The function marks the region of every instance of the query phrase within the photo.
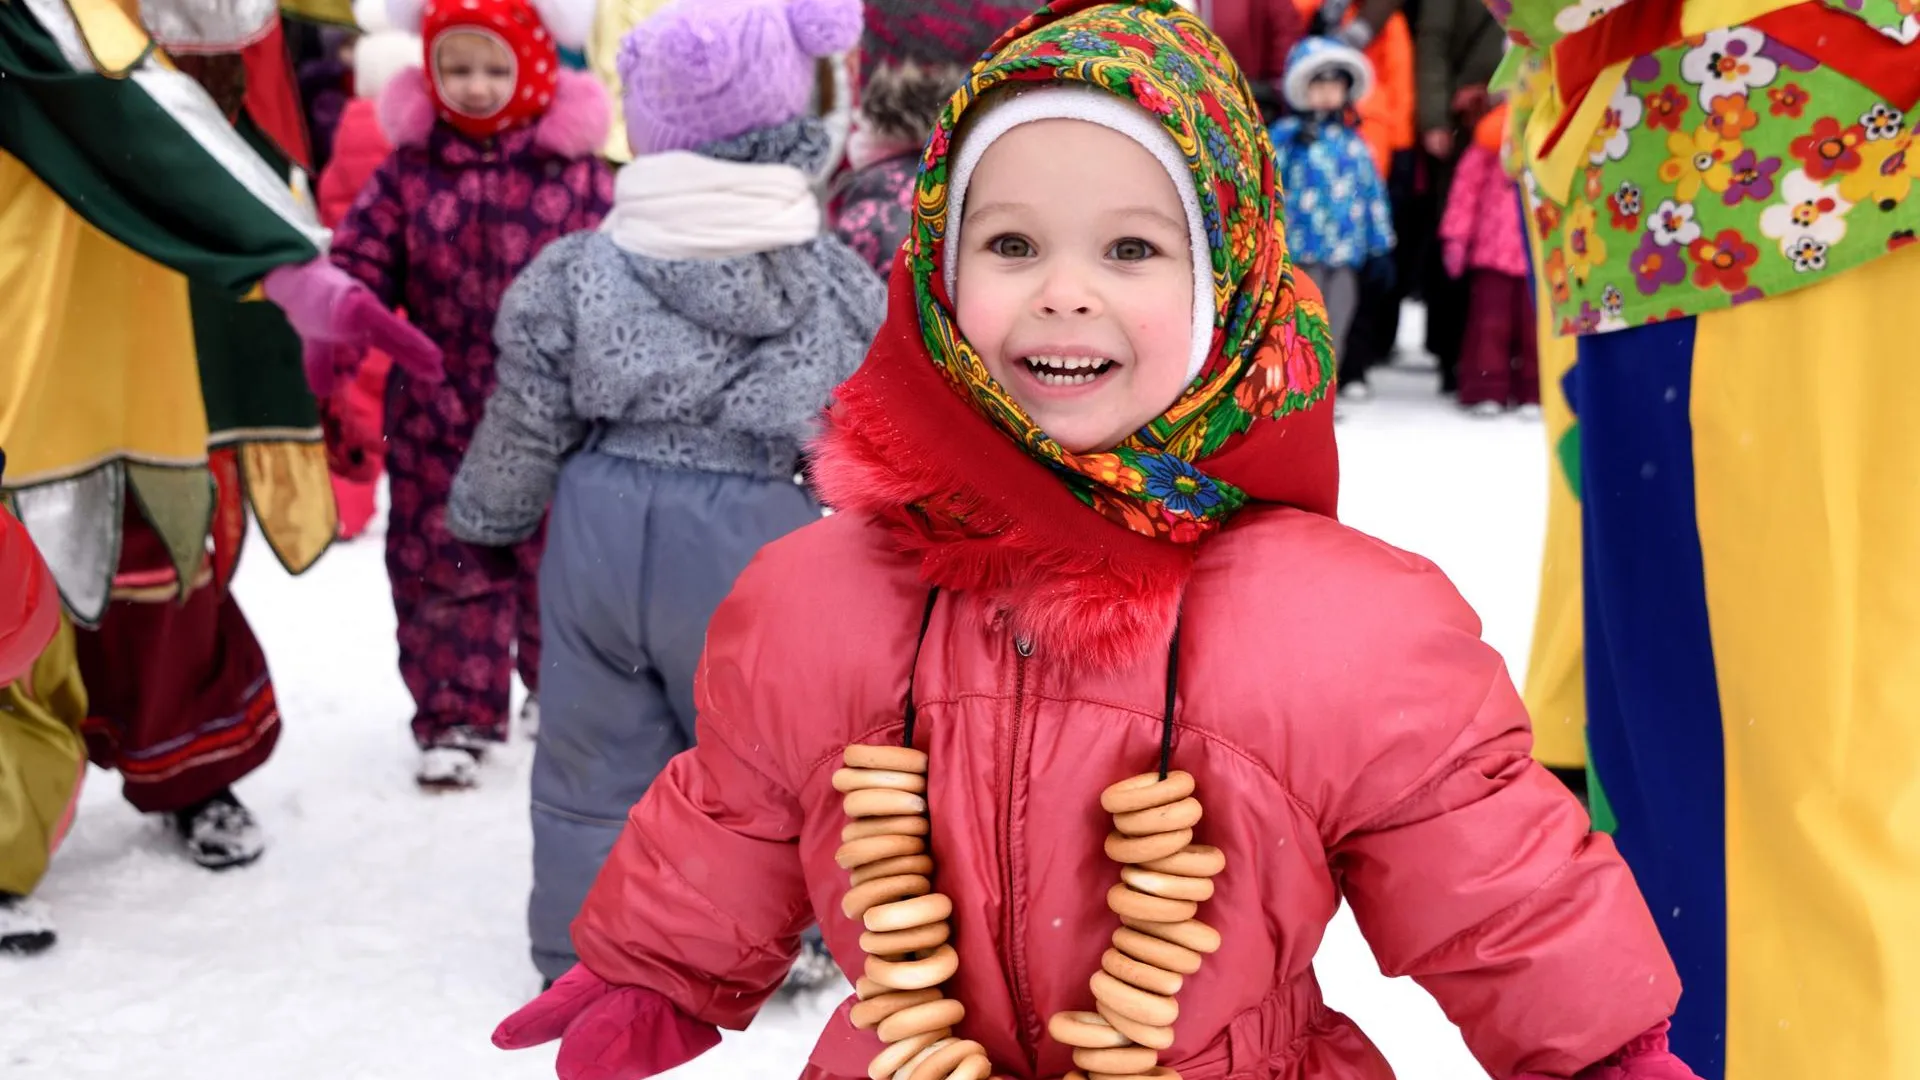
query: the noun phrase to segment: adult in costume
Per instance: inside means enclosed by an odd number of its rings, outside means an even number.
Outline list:
[[[169,813],[195,861],[215,869],[249,861],[260,852],[258,830],[230,786],[268,757],[278,733],[278,714],[264,657],[227,588],[251,510],[274,552],[295,573],[310,566],[334,535],[334,517],[312,398],[302,380],[302,351],[285,315],[257,295],[308,297],[331,283],[334,301],[323,311],[297,305],[292,318],[311,342],[308,369],[324,368],[336,351],[378,342],[425,370],[438,358],[430,344],[331,275],[321,257],[328,237],[299,195],[305,147],[274,6],[255,0],[212,8],[151,2],[134,15],[107,0],[0,1],[0,76],[9,88],[0,124],[0,318],[0,439],[14,454],[6,496],[50,564],[68,615],[83,628],[70,644],[92,700],[83,720],[36,679],[37,706],[79,723],[94,761],[121,771],[128,800],[145,812]],[[77,768],[15,761],[32,778]]]
[[[1920,385],[1920,349],[1900,321],[1919,262],[1913,109],[1920,95],[1920,20],[1909,3],[1754,0],[1503,0],[1494,6],[1530,69],[1518,129],[1553,330],[1578,341],[1567,389],[1577,422],[1589,746],[1600,789],[1688,988],[1674,1023],[1674,1047],[1709,1080],[1783,1080],[1827,1075],[1884,1080],[1920,1075],[1920,772],[1920,520],[1912,498],[1920,473],[1908,407]]]

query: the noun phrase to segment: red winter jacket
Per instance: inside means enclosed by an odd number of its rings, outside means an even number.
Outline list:
[[[0,507],[0,687],[12,682],[29,671],[57,630],[60,603],[54,582],[25,527],[6,510]]]
[[[912,532],[900,498],[998,448],[962,440],[945,458],[905,467],[897,447],[917,422],[885,413],[853,415],[844,396],[814,469],[841,513],[766,547],[712,619],[698,678],[698,747],[674,759],[633,814],[572,932],[582,963],[604,981],[653,989],[700,1022],[742,1029],[783,980],[803,929],[817,918],[840,965],[858,974],[860,926],[840,913],[849,878],[833,861],[846,818],[830,779],[849,742],[898,743],[909,691],[919,707],[915,745],[930,753],[930,815],[939,889],[951,897],[960,972],[945,990],[969,1010],[956,1034],[984,1043],[1000,1075],[1020,1080],[1063,1077],[1070,1053],[1043,1033],[1053,1012],[1092,1007],[1088,983],[1116,925],[1103,899],[1119,870],[1103,853],[1102,789],[1158,763],[1172,628],[1139,613],[1181,612],[1173,766],[1193,773],[1205,811],[1196,840],[1226,851],[1229,865],[1199,914],[1227,943],[1180,992],[1176,1044],[1160,1060],[1190,1080],[1391,1080],[1389,1065],[1353,1023],[1324,1006],[1311,963],[1342,898],[1349,901],[1388,975],[1412,975],[1437,997],[1493,1077],[1568,1077],[1664,1023],[1678,999],[1678,978],[1626,865],[1557,782],[1530,759],[1529,718],[1473,613],[1433,565],[1318,515],[1281,505],[1252,505],[1209,541],[1180,579],[1089,577],[1047,570],[1047,581],[999,583],[1025,602],[1013,621],[1043,630],[1021,641],[974,589],[940,593],[922,637],[928,594],[917,555],[945,543],[977,545],[945,565],[1020,567],[1021,527],[986,541]],[[810,1080],[862,1077],[880,1042],[852,1028],[842,1006],[802,1074]],[[947,397],[936,374],[920,373],[920,393]],[[1128,662],[1103,671],[1085,661],[1118,651]]]
[[[339,224],[381,162],[391,153],[392,145],[379,122],[377,101],[370,98],[357,98],[348,103],[334,137],[332,156],[320,177],[317,195],[319,217],[324,227],[333,228]]]

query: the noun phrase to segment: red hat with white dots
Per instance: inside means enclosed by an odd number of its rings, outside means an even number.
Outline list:
[[[389,12],[403,25],[416,10],[419,30],[424,46],[424,65],[429,91],[439,117],[471,137],[486,138],[537,120],[551,106],[561,68],[559,45],[574,47],[561,33],[566,27],[550,28],[542,16],[551,4],[537,4],[532,0],[427,0],[416,9],[407,0],[389,1]],[[507,98],[484,116],[464,111],[447,99],[440,81],[436,53],[450,36],[465,33],[492,39],[513,58],[513,89]]]

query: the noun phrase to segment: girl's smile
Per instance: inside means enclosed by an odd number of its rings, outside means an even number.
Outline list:
[[[1194,268],[1185,210],[1169,172],[1138,141],[1099,124],[1073,119],[1047,119],[1019,125],[994,141],[979,161],[963,208],[955,302],[958,325],[992,375],[1048,435],[1071,453],[1109,449],[1159,416],[1178,398],[1187,381],[1193,331]]]

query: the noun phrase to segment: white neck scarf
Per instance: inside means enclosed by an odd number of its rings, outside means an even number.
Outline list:
[[[728,162],[688,152],[672,152],[639,157],[620,169],[616,179],[614,205],[601,227],[622,250],[661,260],[722,259],[768,252],[805,243],[821,235],[822,212],[807,175],[792,166]]]

